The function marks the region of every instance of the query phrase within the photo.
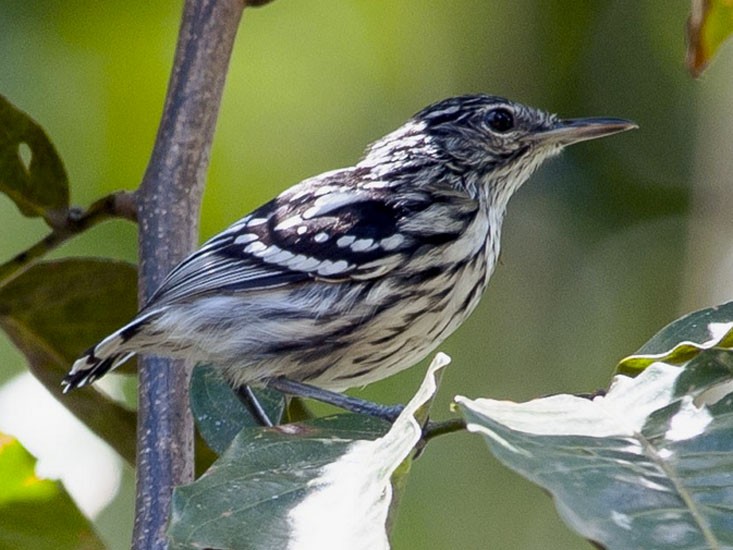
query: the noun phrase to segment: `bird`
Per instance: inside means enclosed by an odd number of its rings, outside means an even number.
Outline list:
[[[418,363],[460,326],[478,305],[499,258],[501,228],[509,199],[543,162],[561,152],[566,146],[636,128],[636,123],[621,118],[565,118],[494,95],[474,94],[447,98],[424,108],[391,133],[371,144],[357,164],[303,180],[214,236],[174,268],[131,321],[80,355],[62,382],[64,392],[90,384],[138,353],[191,360],[214,365],[263,425],[272,425],[251,391],[251,387],[268,387],[293,395],[319,399],[350,410],[393,419],[402,410],[343,395],[345,390],[381,380]]]

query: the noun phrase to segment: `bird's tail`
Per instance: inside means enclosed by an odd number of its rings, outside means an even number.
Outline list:
[[[63,392],[66,393],[72,390],[92,383],[123,363],[133,356],[134,352],[124,349],[124,344],[137,335],[149,319],[150,315],[139,317],[90,348],[78,359],[74,363],[70,371],[62,381]]]

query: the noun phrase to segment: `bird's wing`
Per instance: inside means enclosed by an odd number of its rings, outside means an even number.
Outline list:
[[[345,169],[314,178],[293,187],[211,239],[174,269],[149,301],[157,304],[181,301],[205,294],[247,292],[317,280],[332,282],[368,279],[381,276],[403,263],[407,257],[420,247],[445,242],[459,235],[477,208],[476,202],[447,186],[433,186],[420,192],[400,193],[394,185],[377,181],[355,183],[354,169]]]

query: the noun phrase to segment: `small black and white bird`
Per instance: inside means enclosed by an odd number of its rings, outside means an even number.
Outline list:
[[[233,389],[267,386],[293,393],[318,398],[385,378],[417,363],[460,326],[479,302],[499,256],[501,226],[508,200],[543,161],[559,153],[565,146],[635,128],[633,123],[623,119],[591,118],[568,120],[498,97],[486,95],[469,95],[445,99],[422,110],[395,131],[371,145],[356,166],[328,172],[299,183],[218,234],[174,268],[137,316],[129,323],[91,348],[77,361],[63,381],[64,391],[90,384],[138,352],[180,358],[217,365]]]

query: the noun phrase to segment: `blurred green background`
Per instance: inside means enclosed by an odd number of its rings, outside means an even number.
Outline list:
[[[618,116],[636,120],[641,130],[572,148],[533,177],[511,202],[504,228],[502,258],[479,310],[440,348],[452,356],[435,409],[435,417],[449,417],[448,405],[455,394],[524,400],[551,393],[589,391],[607,385],[617,360],[635,350],[659,328],[684,312],[726,300],[731,295],[729,238],[733,227],[730,198],[733,53],[727,46],[701,81],[692,81],[684,69],[684,26],[690,2],[518,0],[452,2],[433,0],[279,0],[263,8],[246,10],[233,58],[214,144],[201,228],[203,240],[277,193],[307,176],[354,163],[367,144],[395,128],[423,106],[446,96],[481,91],[502,95],[568,116]],[[174,50],[181,2],[108,2],[4,0],[0,16],[0,92],[44,126],[63,156],[71,179],[73,203],[82,205],[117,189],[135,189],[143,174],[155,135]],[[591,547],[564,527],[547,495],[496,463],[478,437],[463,434],[437,439],[415,465],[402,503],[394,540],[396,549],[449,548],[573,549]],[[132,260],[136,257],[135,227],[123,222],[110,222],[71,242],[54,255],[110,256]],[[110,549],[128,548],[132,519],[132,474],[125,469],[118,497],[96,518]],[[46,234],[41,221],[23,219],[8,199],[0,196],[0,260],[10,257]],[[405,402],[419,383],[425,368],[419,367],[355,393],[382,402]],[[24,371],[24,361],[3,336],[0,340],[0,385]]]

